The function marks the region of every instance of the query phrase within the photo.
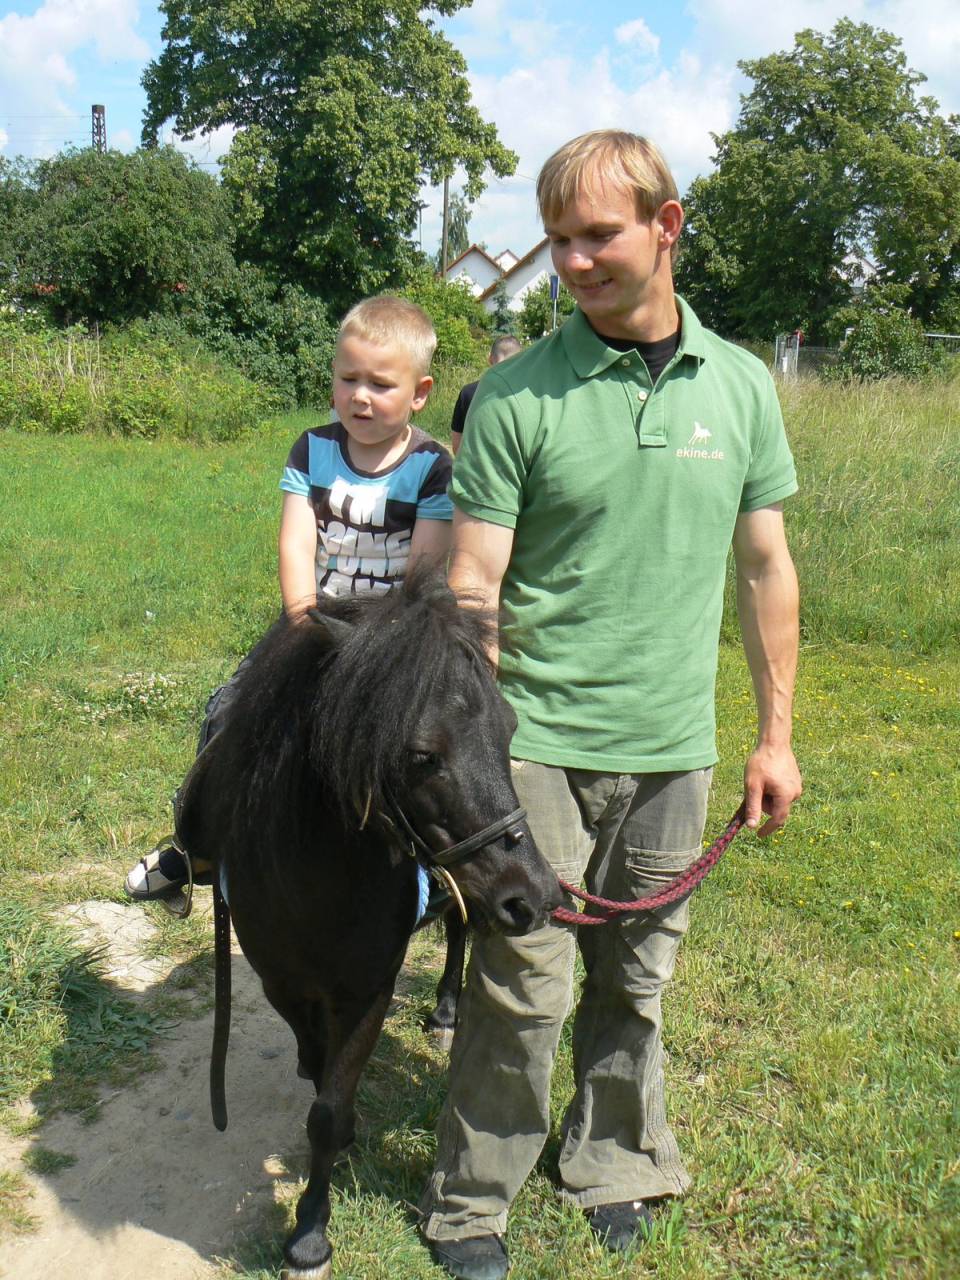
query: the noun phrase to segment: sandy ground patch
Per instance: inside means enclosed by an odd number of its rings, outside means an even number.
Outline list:
[[[67,1275],[86,1280],[193,1280],[214,1275],[216,1257],[227,1257],[246,1234],[262,1230],[264,1214],[280,1191],[282,1168],[305,1170],[307,1160],[306,1117],[313,1094],[312,1085],[296,1076],[296,1049],[292,1033],[266,1003],[255,975],[236,950],[233,961],[233,1020],[227,1068],[227,1099],[232,1121],[225,1133],[217,1133],[209,1116],[208,1077],[213,1012],[181,1024],[158,1046],[163,1068],[147,1075],[139,1085],[104,1096],[98,1121],[88,1125],[67,1114],[53,1117],[26,1140],[0,1139],[0,1169],[22,1171],[21,1156],[33,1144],[77,1157],[75,1165],[51,1176],[27,1175],[34,1194],[28,1206],[40,1225],[36,1232],[0,1241],[0,1275],[6,1280],[44,1280]],[[144,992],[168,976],[169,962],[142,959],[143,944],[153,927],[140,907],[88,902],[68,910],[85,940],[107,942],[109,979],[129,991]]]

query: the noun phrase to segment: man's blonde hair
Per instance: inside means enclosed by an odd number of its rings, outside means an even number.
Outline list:
[[[651,220],[665,201],[678,199],[677,186],[662,154],[656,145],[642,136],[619,130],[596,130],[576,137],[554,152],[543,165],[537,180],[537,203],[544,225],[550,225],[574,199],[581,196],[596,197],[598,185],[605,181],[635,197],[638,219]]]
[[[341,322],[337,335],[337,347],[345,337],[354,336],[382,346],[397,346],[406,351],[418,378],[428,374],[437,343],[437,338],[430,318],[421,307],[407,299],[389,295],[379,295],[362,300],[348,311]]]

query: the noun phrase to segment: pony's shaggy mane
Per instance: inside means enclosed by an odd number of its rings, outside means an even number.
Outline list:
[[[365,812],[387,809],[387,792],[401,785],[411,746],[437,693],[458,686],[466,693],[494,676],[485,652],[496,631],[496,618],[478,609],[461,607],[437,569],[419,568],[385,595],[340,597],[321,602],[309,621],[293,624],[281,619],[264,637],[243,674],[221,743],[248,815],[303,812],[302,796],[323,792],[327,808],[336,811],[345,827],[357,826]]]

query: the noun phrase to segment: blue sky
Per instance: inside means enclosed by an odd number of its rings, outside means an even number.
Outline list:
[[[478,0],[443,26],[467,60],[476,104],[486,118],[496,123],[503,141],[520,155],[517,177],[492,184],[474,208],[470,234],[497,252],[507,247],[522,255],[541,235],[534,210],[532,181],[545,157],[566,139],[592,127],[617,126],[648,134],[661,144],[683,190],[695,175],[710,170],[711,135],[733,124],[744,83],[735,62],[789,47],[800,25],[826,32],[842,16],[889,29],[902,38],[910,65],[928,75],[928,89],[946,111],[960,112],[960,0],[810,0],[802,7],[775,5],[769,0],[687,0],[669,7],[646,0],[550,0]],[[0,154],[48,155],[67,143],[86,144],[90,136],[90,104],[105,104],[109,145],[127,149],[138,144],[144,97],[139,81],[145,66],[160,50],[161,15],[152,0],[0,0]],[[424,191],[423,248],[433,250],[440,236],[440,192]],[[183,145],[197,160],[211,166],[230,143],[227,133]]]

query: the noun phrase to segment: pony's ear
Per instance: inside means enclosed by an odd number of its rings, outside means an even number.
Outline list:
[[[347,640],[353,629],[351,625],[343,620],[323,613],[316,607],[312,607],[307,610],[308,617],[325,631],[334,648],[338,647]]]

